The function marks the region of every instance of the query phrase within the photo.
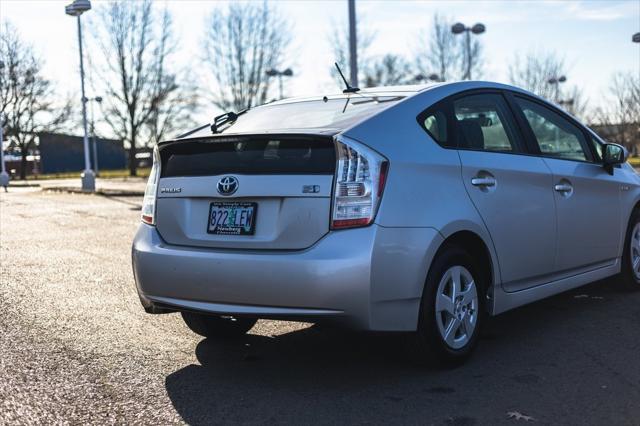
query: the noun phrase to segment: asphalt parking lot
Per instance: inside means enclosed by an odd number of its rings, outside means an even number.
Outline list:
[[[142,311],[135,292],[130,263],[130,243],[139,221],[139,197],[113,197],[44,192],[36,188],[15,188],[0,195],[0,424],[109,423],[169,424],[407,424],[434,425],[555,424],[640,425],[640,293],[624,293],[609,279],[490,319],[478,351],[466,366],[450,371],[416,367],[403,356],[402,336],[361,334],[305,324],[261,321],[244,340],[222,343],[192,335],[177,315],[149,316]]]

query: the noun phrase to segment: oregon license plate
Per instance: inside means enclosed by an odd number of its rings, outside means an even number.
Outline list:
[[[257,209],[257,203],[251,202],[212,202],[210,206],[207,232],[212,234],[221,235],[253,235],[255,231],[255,225]]]

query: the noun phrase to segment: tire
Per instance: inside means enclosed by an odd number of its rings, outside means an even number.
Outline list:
[[[640,209],[637,209],[632,212],[628,225],[625,241],[622,259],[622,263],[620,277],[619,281],[624,289],[640,291]],[[634,259],[635,258],[636,266],[634,269]]]
[[[414,357],[421,364],[430,364],[435,363],[448,367],[454,367],[464,363],[476,347],[485,315],[485,294],[487,286],[473,258],[462,248],[455,246],[445,246],[436,257],[432,264],[427,277],[421,303],[417,330],[412,337],[413,343]],[[452,299],[454,286],[456,290],[456,297]]]
[[[230,338],[242,336],[248,332],[256,323],[258,319],[246,318],[238,318],[234,317],[209,315],[191,312],[181,312],[182,317],[186,325],[195,333],[201,336],[209,338]]]

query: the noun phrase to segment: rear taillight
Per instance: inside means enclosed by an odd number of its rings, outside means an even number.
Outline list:
[[[151,225],[155,225],[155,212],[156,204],[157,186],[160,174],[160,159],[157,145],[153,151],[153,163],[148,180],[143,201],[141,217],[142,222]]]
[[[373,221],[378,209],[385,183],[389,164],[385,158],[371,149],[359,143],[340,135],[336,140],[337,163],[335,176],[331,226],[332,229],[342,229],[370,225]]]

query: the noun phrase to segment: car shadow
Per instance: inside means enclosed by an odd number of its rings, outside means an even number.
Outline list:
[[[312,423],[380,423],[390,419],[402,423],[439,424],[495,424],[510,420],[505,415],[514,402],[508,395],[518,395],[523,392],[538,392],[538,388],[551,386],[561,378],[554,373],[559,367],[566,368],[565,353],[571,352],[572,365],[562,375],[584,376],[584,368],[592,361],[583,349],[602,344],[602,339],[611,335],[606,322],[598,332],[580,329],[585,323],[608,315],[625,296],[604,280],[579,289],[488,319],[478,350],[465,366],[450,370],[429,366],[420,366],[408,359],[405,353],[406,335],[350,332],[325,326],[314,326],[274,337],[250,334],[238,340],[224,342],[205,339],[197,345],[195,354],[200,364],[188,365],[168,375],[165,381],[166,391],[177,411],[188,424],[265,423],[307,424]],[[531,409],[551,396],[541,393],[537,402],[521,410]],[[499,392],[502,398],[495,398],[491,392]]]

